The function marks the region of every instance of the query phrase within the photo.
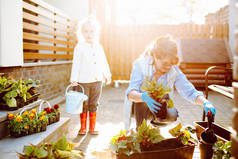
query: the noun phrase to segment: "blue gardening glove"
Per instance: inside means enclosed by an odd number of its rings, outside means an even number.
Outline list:
[[[216,112],[216,110],[212,104],[210,103],[212,102],[207,101],[203,103],[206,116],[207,116],[208,111],[210,110],[211,111],[214,116]]]
[[[157,113],[160,108],[158,107],[161,107],[161,104],[157,102],[149,96],[147,92],[143,92],[142,95],[142,100],[145,102],[152,113]],[[156,106],[157,105],[159,106]]]

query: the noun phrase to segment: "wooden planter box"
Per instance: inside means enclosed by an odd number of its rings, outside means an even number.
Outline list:
[[[167,139],[150,148],[150,151],[143,151],[140,153],[135,153],[129,156],[128,156],[124,154],[116,154],[116,159],[192,159],[194,151],[195,145],[195,144],[188,145],[184,145],[174,146],[173,147],[173,143],[175,143],[174,145],[177,145],[175,144],[179,141],[175,138],[170,138],[172,139]],[[167,144],[169,145],[163,148],[162,147]]]
[[[10,107],[4,102],[6,101],[0,101],[0,110],[6,110],[11,111],[16,110],[20,108],[24,107],[24,106],[34,102],[35,100],[36,102],[40,94],[38,93],[34,95],[31,96],[33,97],[29,99],[25,102],[21,99],[17,98],[16,101],[17,99],[17,106],[15,107]]]
[[[39,129],[35,128],[33,131],[23,132],[19,132],[21,133],[13,132],[11,129],[10,132],[10,136],[16,137],[16,138],[29,135],[42,132],[42,131],[46,131],[47,127],[47,124],[44,125],[42,125]]]
[[[56,116],[53,118],[49,118],[48,123],[48,125],[50,125],[54,123],[59,121],[60,119],[60,112],[57,112]]]
[[[226,142],[231,140],[230,139],[231,132],[222,127],[218,125],[213,123],[212,126],[212,128],[218,140]],[[201,135],[201,134],[207,127],[207,122],[203,122],[204,121],[200,122],[194,122],[196,129],[196,133],[199,140]]]

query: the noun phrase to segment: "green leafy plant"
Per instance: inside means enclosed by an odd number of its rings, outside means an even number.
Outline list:
[[[213,154],[213,159],[230,159],[231,157],[231,143],[230,141],[226,142],[219,141],[217,142],[213,145],[214,156]]]
[[[17,99],[20,101],[26,102],[28,98],[29,99],[30,99],[34,93],[30,93],[30,91],[33,88],[39,87],[39,81],[34,81],[30,79],[28,80],[24,80],[20,79],[17,81],[16,81],[13,79],[9,79],[0,76],[0,98],[4,101],[6,102],[9,107],[17,107]]]
[[[169,132],[172,136],[177,138],[185,145],[190,144],[192,141],[192,143],[196,143],[198,141],[194,138],[193,138],[191,133],[195,133],[196,129],[191,126],[185,127],[184,128],[180,122],[178,125],[173,128],[169,130]]]
[[[155,79],[150,80],[150,79],[146,77],[141,86],[141,90],[143,91],[147,91],[151,97],[157,101],[157,102],[161,103],[164,96],[170,93],[168,92],[171,92],[171,88],[167,88],[169,87],[163,85],[163,82],[158,83]],[[167,103],[167,107],[169,108],[173,108],[174,107],[174,103],[172,99],[168,99]]]
[[[129,131],[120,131],[119,135],[114,136],[110,143],[110,147],[111,151],[115,153],[128,155],[128,156],[134,153],[143,151],[147,149],[154,144],[155,144],[163,140],[164,138],[160,135],[160,131],[158,128],[154,128],[150,125],[147,125],[146,121],[145,119],[140,127],[139,127],[137,132],[136,132],[132,129]]]
[[[137,142],[136,134],[133,130],[132,128],[130,131],[120,131],[119,135],[114,136],[110,143],[110,149],[115,153],[128,155],[128,156],[136,152],[141,152],[140,147],[140,145],[138,141]]]
[[[136,135],[137,139],[137,140],[140,144],[140,146],[142,150],[146,150],[150,148],[152,145],[157,143],[165,139],[164,138],[160,133],[160,130],[158,128],[154,127],[154,129],[151,125],[147,125],[146,119],[145,121],[144,119],[140,127],[138,127],[137,136]]]
[[[24,145],[23,154],[19,153],[18,154],[20,158],[25,159],[33,159],[31,158],[40,159],[80,159],[84,156],[82,152],[73,149],[75,145],[69,142],[68,142],[65,136],[64,136],[57,141],[58,142],[52,143],[45,143],[38,146],[33,145],[25,146]]]

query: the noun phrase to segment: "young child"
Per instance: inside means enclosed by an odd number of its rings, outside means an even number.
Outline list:
[[[84,40],[79,42],[75,48],[74,52],[72,68],[70,81],[73,86],[77,86],[78,83],[83,86],[85,93],[88,97],[88,100],[84,102],[83,107],[83,111],[80,115],[81,127],[78,133],[80,135],[85,135],[87,128],[87,113],[89,110],[89,118],[90,122],[89,127],[89,133],[97,135],[98,131],[95,130],[96,118],[96,113],[99,102],[99,98],[101,94],[102,90],[102,82],[105,81],[108,85],[111,81],[111,75],[110,71],[104,52],[103,48],[99,42],[99,33],[100,28],[98,22],[93,18],[88,18],[82,25],[81,30]]]

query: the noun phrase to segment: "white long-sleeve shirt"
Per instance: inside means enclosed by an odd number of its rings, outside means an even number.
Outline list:
[[[108,63],[106,58],[104,52],[103,48],[99,43],[91,44],[85,42],[82,42],[78,43],[74,50],[73,62],[72,66],[71,77],[70,82],[75,81],[81,83],[90,83],[98,81],[102,81],[107,78],[111,78],[111,75]]]

